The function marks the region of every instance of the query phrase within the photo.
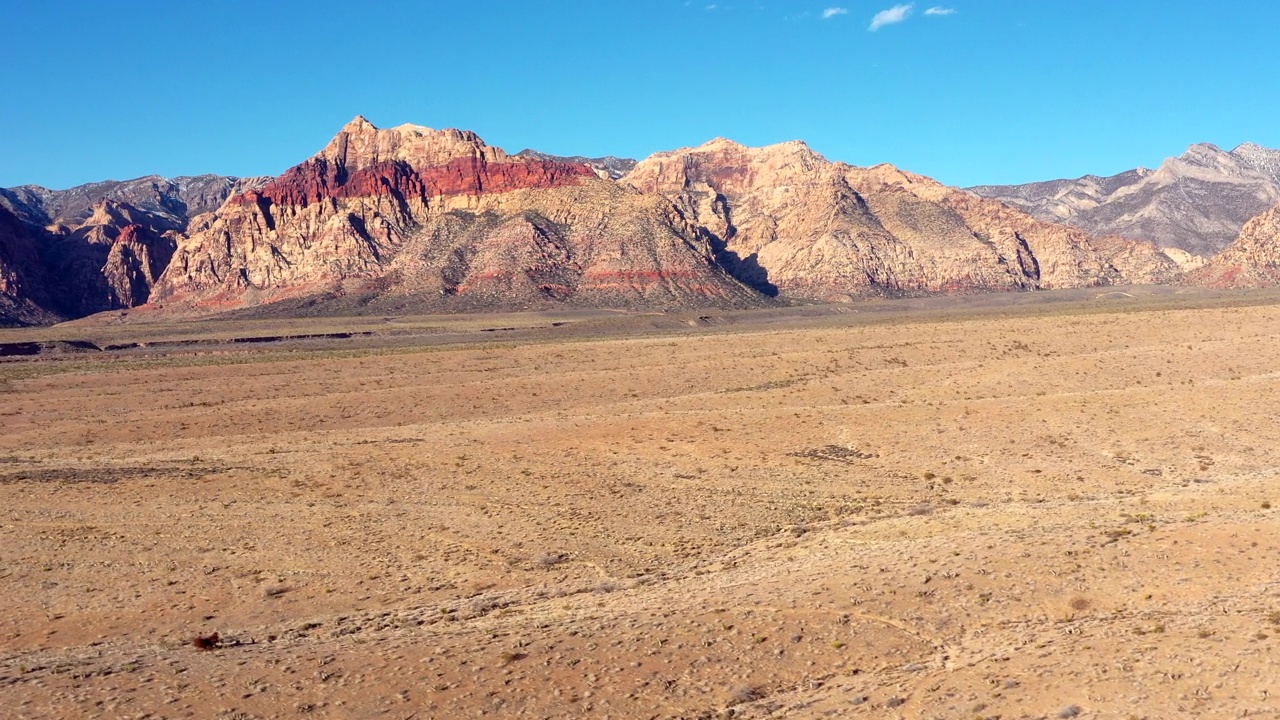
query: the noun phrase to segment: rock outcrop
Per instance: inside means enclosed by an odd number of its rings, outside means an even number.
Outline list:
[[[96,205],[105,200],[128,206],[145,215],[140,217],[152,229],[158,232],[185,229],[191,217],[217,209],[229,196],[258,187],[269,178],[238,178],[207,174],[198,176],[170,178],[149,176],[126,181],[106,181],[87,184],[64,190],[50,190],[36,185],[25,185],[0,190],[0,203],[31,226],[40,227],[55,225],[74,227],[84,223],[94,214]]]
[[[173,231],[157,232],[153,216],[129,205],[111,200],[101,200],[91,208],[91,214],[75,227],[56,226],[47,230],[41,253],[49,273],[56,280],[54,305],[69,318],[111,309],[130,308],[147,302],[152,288],[169,262],[175,248],[177,234]]]
[[[621,178],[634,169],[637,163],[636,159],[611,156],[598,157],[574,156],[558,156],[540,152],[532,149],[526,149],[517,154],[517,157],[531,157],[536,159],[549,160],[587,165],[592,168],[601,176],[616,180]]]
[[[1280,286],[1280,205],[1257,216],[1246,223],[1237,240],[1212,259],[1203,267],[1187,275],[1186,280],[1188,284],[1220,288],[1255,288]]]
[[[4,207],[0,205],[0,326],[30,325],[54,322],[62,318],[52,307],[49,291],[49,279],[38,253],[38,248],[29,228],[20,218]]]
[[[240,179],[211,175],[167,179],[155,175],[124,182],[112,181],[87,184],[66,190],[52,190],[30,185],[0,190],[0,209],[5,229],[0,241],[0,253],[4,253],[7,279],[0,294],[7,298],[0,314],[17,324],[42,323],[144,304],[176,247],[176,238],[194,215],[216,209],[232,194],[261,186],[265,178]]]
[[[1151,241],[1162,247],[1179,249],[1193,255],[1208,257],[1223,249],[1235,239],[1246,221],[1280,202],[1280,151],[1246,143],[1228,153],[1211,144],[1192,145],[1181,157],[1169,158],[1156,170],[1140,168],[1109,177],[1087,176],[1073,180],[1060,180],[1008,186],[982,186],[970,188],[973,192],[1020,208],[1045,221],[1066,223],[1098,235],[1110,235]],[[1188,268],[1199,262],[1189,259]]]
[[[886,165],[865,169],[828,161],[799,141],[762,148],[750,148],[719,138],[699,147],[657,154],[640,162],[621,182],[644,192],[669,196],[690,220],[706,228],[719,261],[739,279],[765,292],[791,298],[834,301],[865,297],[1035,289],[1166,281],[1177,275],[1177,264],[1150,244],[1112,239],[1100,242],[1078,229],[1045,223],[1004,205]]]
[[[588,165],[527,156],[510,156],[469,132],[407,125],[383,130],[358,117],[346,126],[320,153],[256,190],[232,196],[219,211],[196,218],[155,290],[155,300],[190,307],[235,308],[300,297],[410,298],[415,306],[444,310],[513,309],[569,304],[611,307],[659,307],[751,303],[756,297],[717,266],[703,235],[663,198],[647,197],[601,177]]]

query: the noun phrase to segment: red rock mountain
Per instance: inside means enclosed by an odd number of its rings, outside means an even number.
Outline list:
[[[711,247],[670,202],[620,186],[585,165],[528,156],[510,156],[469,132],[407,125],[380,130],[361,117],[355,119],[315,156],[258,189],[231,197],[218,211],[195,219],[155,290],[154,299],[171,307],[234,308],[293,298],[325,299],[359,297],[368,302],[447,310],[531,308],[563,303],[601,307],[655,307],[754,303],[757,297],[715,264]]]
[[[1190,284],[1221,288],[1255,288],[1280,286],[1280,205],[1253,218],[1246,223],[1237,240],[1211,259],[1207,265],[1189,274],[1185,281]]]
[[[1096,240],[1083,231],[1040,221],[1004,205],[886,165],[865,169],[828,161],[799,141],[752,149],[721,138],[699,147],[657,154],[640,162],[621,182],[643,192],[670,197],[690,220],[707,228],[719,261],[744,282],[785,297],[837,301],[871,296],[1016,290],[1170,281],[1179,272],[1174,262],[1150,243],[1113,239]]]

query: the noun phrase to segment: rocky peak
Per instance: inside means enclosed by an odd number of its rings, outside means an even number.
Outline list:
[[[1229,153],[1236,158],[1243,164],[1274,179],[1280,184],[1280,150],[1268,148],[1253,143],[1245,142]]]
[[[90,216],[82,222],[79,228],[111,226],[122,228],[128,226],[141,224],[141,212],[131,206],[109,199],[104,199],[97,202],[92,206]]]
[[[1218,176],[1236,177],[1240,175],[1245,169],[1236,157],[1211,143],[1199,143],[1191,145],[1181,156],[1166,159],[1156,172],[1156,176],[1163,175],[1169,176],[1164,180],[1175,180],[1180,177],[1192,177],[1208,179]]]
[[[473,132],[454,129],[438,130],[410,124],[381,130],[360,116],[346,125],[321,152],[253,192],[234,197],[229,204],[260,206],[269,219],[269,206],[306,207],[315,203],[341,198],[381,198],[389,207],[378,212],[396,216],[399,223],[420,213],[433,198],[460,198],[455,207],[468,208],[475,203],[465,198],[526,188],[571,184],[596,173],[588,166],[527,157],[510,157],[501,149],[489,146]]]
[[[755,148],[718,138],[704,145],[650,156],[622,180],[640,191],[669,196],[687,217],[708,231],[719,262],[741,281],[763,291],[797,299],[838,300],[870,296],[1048,288],[1157,280],[1177,271],[1173,262],[1150,246],[1118,240],[1096,243],[1084,232],[1037,221],[1022,213],[887,164],[865,169],[831,162],[800,141]]]
[[[716,138],[699,146],[654,154],[638,163],[634,169],[623,178],[623,182],[644,192],[669,192],[672,187],[692,187],[702,185],[718,193],[740,192],[762,183],[785,186],[792,181],[804,181],[817,169],[833,166],[830,162],[799,140],[760,147],[750,147],[729,139]]]
[[[75,227],[85,222],[94,214],[96,204],[104,200],[127,204],[137,212],[146,213],[136,219],[158,232],[184,229],[193,217],[216,209],[231,196],[261,186],[267,178],[239,178],[207,174],[170,178],[154,175],[123,181],[105,181],[86,184],[63,190],[50,190],[39,186],[29,185],[0,190],[0,203],[28,224],[35,227],[54,225]]]
[[[1068,224],[1098,235],[1114,235],[1130,239],[1149,240],[1165,248],[1178,248],[1195,255],[1212,256],[1233,241],[1247,220],[1280,201],[1280,152],[1247,143],[1228,153],[1210,142],[1191,145],[1182,155],[1166,159],[1154,172],[1139,168],[1107,177],[1086,176],[1075,180],[1059,180],[1012,186],[985,186],[970,188],[977,194],[1011,204],[1043,220]]]
[[[417,168],[439,166],[461,158],[475,159],[487,162],[502,162],[508,159],[502,149],[489,147],[475,133],[454,129],[436,130],[427,127],[409,124],[381,130],[360,115],[343,127],[316,157],[351,172],[390,162],[403,162]]]
[[[381,130],[361,117],[347,124],[321,152],[257,190],[232,198],[217,212],[203,218],[181,243],[153,296],[160,302],[188,307],[227,307],[283,300],[308,294],[341,303],[334,298],[364,293],[442,309],[508,309],[566,302],[618,307],[749,303],[759,298],[715,265],[703,238],[668,201],[635,193],[601,177],[587,164],[528,154],[510,156],[469,131],[407,125]]]

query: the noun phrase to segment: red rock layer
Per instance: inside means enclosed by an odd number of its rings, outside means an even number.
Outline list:
[[[542,160],[492,163],[483,158],[467,157],[454,159],[443,165],[416,169],[404,161],[386,161],[352,171],[321,157],[312,159],[291,169],[259,190],[234,197],[231,202],[242,205],[258,204],[263,198],[275,205],[306,206],[324,200],[374,197],[388,193],[398,194],[403,198],[430,198],[508,192],[525,189],[546,189],[576,184],[586,177],[595,177],[595,173],[585,165]]]
[[[594,307],[672,307],[749,304],[760,299],[717,266],[698,229],[688,225],[669,201],[636,193],[599,176],[586,164],[523,156],[511,157],[471,133],[406,126],[381,131],[360,118],[347,125],[323,151],[255,191],[231,198],[219,211],[195,220],[152,296],[155,302],[200,307],[263,304],[310,294],[326,302],[355,294],[407,298],[418,306],[452,310],[520,309],[570,303]]]

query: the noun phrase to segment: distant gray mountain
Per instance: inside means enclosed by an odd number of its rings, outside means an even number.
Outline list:
[[[1140,168],[1109,177],[1087,176],[1073,180],[1057,180],[1020,185],[972,187],[971,192],[1023,209],[1039,219],[1073,225],[1097,235],[1114,235],[1134,239],[1150,240],[1165,248],[1176,248],[1205,257],[1216,254],[1236,239],[1247,220],[1280,203],[1280,151],[1246,143],[1227,153],[1212,144],[1193,144],[1183,155],[1165,160],[1158,170]]]
[[[267,178],[242,179],[210,175],[168,179],[160,176],[86,184],[65,190],[50,190],[33,184],[0,190],[0,326],[51,322],[110,309],[132,307],[147,302],[152,287],[172,257],[177,238],[195,216],[217,209],[231,195],[260,187]]]
[[[168,178],[156,175],[125,181],[106,181],[86,184],[63,190],[51,190],[37,185],[26,185],[0,190],[0,203],[28,224],[39,227],[54,225],[77,226],[93,215],[95,205],[104,200],[125,204],[150,216],[155,230],[184,230],[192,217],[218,208],[230,195],[260,186],[269,178],[238,178],[208,174],[196,176]]]
[[[608,156],[597,158],[590,158],[583,156],[557,156],[530,149],[525,149],[516,155],[538,159],[587,165],[600,172],[604,173],[611,179],[617,180],[632,170],[637,165],[637,160],[629,158],[621,158],[613,156]]]

